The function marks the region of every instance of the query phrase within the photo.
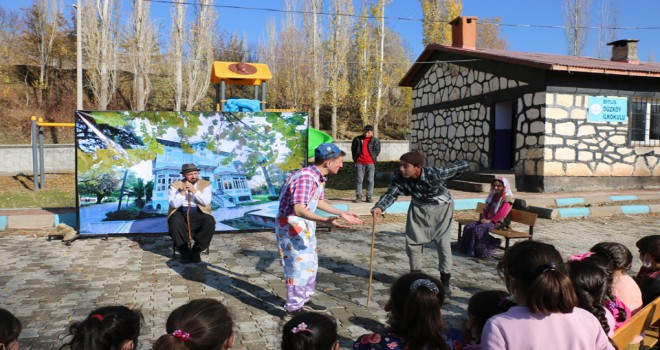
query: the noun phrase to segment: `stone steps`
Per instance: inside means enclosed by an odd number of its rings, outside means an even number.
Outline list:
[[[492,172],[469,172],[461,174],[460,176],[448,182],[448,188],[451,189],[460,191],[482,193],[488,193],[490,190],[490,185],[493,179],[500,177],[505,177],[513,188],[515,191],[515,175],[511,172],[499,172],[496,171]]]

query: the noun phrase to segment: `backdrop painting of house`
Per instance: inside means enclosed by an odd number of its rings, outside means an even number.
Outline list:
[[[620,40],[609,43],[612,47],[611,60],[549,54],[517,52],[476,48],[476,17],[458,17],[452,23],[452,46],[429,44],[400,82],[400,86],[408,86],[413,88],[413,103],[411,133],[411,149],[418,149],[427,156],[428,164],[437,166],[460,159],[472,160],[472,170],[514,171],[517,191],[541,191],[550,192],[583,190],[660,188],[660,63],[641,63],[637,57],[637,40]]]
[[[167,233],[168,190],[171,183],[182,178],[180,172],[182,163],[194,163],[200,170],[199,177],[211,181],[213,190],[213,214],[216,219],[216,231],[241,231],[263,229],[272,226],[278,206],[279,189],[289,173],[306,165],[308,116],[304,113],[156,112],[90,112],[78,111],[76,118],[76,137],[77,145],[76,168],[80,234]]]

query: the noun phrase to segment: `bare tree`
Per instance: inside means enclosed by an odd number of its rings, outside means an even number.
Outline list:
[[[371,120],[370,116],[372,111],[371,102],[372,93],[371,92],[374,85],[374,70],[372,64],[373,53],[376,49],[371,36],[373,27],[368,19],[368,0],[364,0],[360,17],[355,23],[354,30],[354,39],[355,43],[354,50],[354,61],[356,61],[350,80],[351,82],[352,97],[357,107],[360,117],[361,125],[371,124]]]
[[[378,127],[381,115],[381,100],[383,92],[383,72],[385,41],[385,20],[384,22],[385,8],[389,1],[387,0],[378,0],[378,2],[372,9],[372,14],[380,20],[375,32],[376,36],[379,40],[379,53],[377,57],[377,63],[378,67],[377,76],[377,81],[376,104],[374,116],[374,134],[377,138],[379,135]]]
[[[449,22],[461,14],[462,6],[462,0],[419,0],[422,8],[423,17],[423,39],[422,41],[424,45],[433,44],[447,44],[451,42],[451,30]]]
[[[591,5],[591,0],[564,0],[563,7],[563,17],[566,35],[568,42],[568,51],[570,55],[577,56],[582,54],[588,40]]]
[[[321,103],[321,92],[323,88],[323,50],[321,49],[322,25],[321,13],[323,0],[308,0],[304,2],[306,14],[304,18],[304,28],[308,45],[307,56],[312,62],[312,74],[310,77],[311,81],[312,95],[313,115],[314,127],[318,129],[320,126],[319,116]]]
[[[97,108],[105,111],[117,88],[117,62],[116,47],[118,31],[118,4],[113,0],[96,0],[83,3],[84,13],[82,24],[82,43],[89,85],[97,101]]]
[[[52,63],[52,59],[53,45],[63,25],[63,18],[61,13],[55,0],[39,0],[34,3],[32,7],[26,9],[25,23],[28,41],[36,44],[34,55],[36,56],[35,60],[39,67],[38,79],[31,84],[36,92],[38,105],[42,107],[44,100],[44,92],[48,87],[48,68]]]
[[[10,58],[15,57],[15,50],[18,39],[18,33],[20,32],[22,25],[20,18],[16,12],[6,10],[0,6],[0,63],[5,64],[10,62]]]
[[[181,111],[183,96],[183,61],[184,39],[185,31],[183,26],[185,18],[186,6],[184,0],[178,0],[174,3],[174,7],[172,17],[171,48],[169,54],[170,59],[173,66],[174,98],[174,111]]]
[[[328,62],[327,75],[330,99],[329,103],[332,109],[331,122],[331,136],[336,140],[337,134],[337,110],[348,92],[347,71],[347,63],[350,34],[350,28],[349,17],[353,12],[352,2],[349,0],[334,0],[332,4],[332,11],[329,15],[329,22],[331,34],[327,44]]]
[[[285,0],[286,11],[282,22],[282,29],[278,32],[273,21],[268,22],[268,40],[259,50],[263,55],[273,74],[277,78],[270,81],[268,98],[273,101],[272,105],[276,108],[290,108],[299,111],[308,111],[311,105],[311,92],[310,81],[312,60],[300,55],[294,55],[290,53],[302,53],[306,51],[305,34],[300,28],[292,12],[298,8],[297,0]]]
[[[480,48],[485,48],[505,50],[507,46],[506,38],[503,35],[499,30],[501,21],[502,20],[498,17],[494,18],[486,18],[482,20],[478,23],[477,32],[477,41],[476,46]]]
[[[190,27],[186,41],[187,45],[187,51],[184,55],[185,61],[184,68],[186,75],[187,86],[185,93],[185,102],[186,110],[192,110],[202,98],[206,95],[210,82],[211,67],[213,63],[213,53],[214,47],[213,42],[215,26],[217,18],[212,6],[214,0],[199,0],[194,8],[195,16],[195,21]]]
[[[149,19],[150,3],[143,0],[133,0],[133,10],[129,28],[123,42],[124,49],[133,71],[133,97],[131,103],[133,110],[145,110],[147,101],[150,95],[151,89],[151,82],[150,75],[153,69],[154,63],[159,55],[158,50],[158,41],[156,35],[156,27]]]
[[[597,56],[600,58],[609,58],[610,51],[605,48],[607,48],[606,44],[616,39],[617,32],[616,28],[619,20],[619,11],[620,5],[619,0],[601,0],[600,5],[600,21],[598,33]]]

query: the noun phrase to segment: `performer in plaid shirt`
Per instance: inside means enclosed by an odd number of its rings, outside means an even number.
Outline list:
[[[409,258],[411,272],[421,271],[423,245],[431,242],[435,243],[438,255],[441,278],[447,296],[451,295],[449,280],[451,276],[452,258],[450,243],[451,235],[450,231],[453,214],[453,200],[447,188],[447,181],[457,176],[469,166],[468,161],[460,160],[443,168],[437,167],[423,167],[425,157],[421,154],[413,151],[403,154],[400,158],[400,173],[395,175],[387,191],[372,208],[371,212],[375,221],[389,206],[394,203],[399,195],[413,196],[407,213],[406,233],[406,252]]]
[[[325,310],[325,307],[311,302],[310,298],[314,294],[318,260],[316,249],[317,240],[315,234],[317,222],[324,222],[338,228],[345,228],[350,226],[337,221],[340,216],[349,224],[363,224],[356,213],[339,210],[327,203],[324,199],[324,190],[326,181],[325,174],[336,174],[343,165],[343,159],[346,154],[335,145],[330,143],[323,143],[315,151],[315,164],[294,173],[286,180],[280,192],[280,203],[277,217],[276,234],[279,250],[283,263],[287,298],[284,307],[288,316],[298,313],[304,308],[319,311]],[[317,208],[334,215],[328,218],[315,214]]]

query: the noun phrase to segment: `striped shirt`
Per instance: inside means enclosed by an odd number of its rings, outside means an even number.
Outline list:
[[[278,217],[285,217],[291,215],[293,212],[293,204],[302,204],[307,205],[312,199],[317,188],[317,183],[324,183],[326,179],[315,166],[310,166],[297,171],[289,176],[285,182],[286,188],[282,189],[280,196]],[[322,191],[319,200],[324,200],[324,193]],[[287,186],[286,185],[291,179],[291,183]]]
[[[405,178],[399,173],[394,176],[390,185],[387,191],[374,206],[384,211],[395,202],[399,195],[403,195],[412,196],[413,200],[419,202],[432,202],[437,198],[448,195],[447,184],[448,180],[461,174],[470,165],[466,160],[460,160],[443,168],[437,167],[423,167],[419,178],[415,179]]]

